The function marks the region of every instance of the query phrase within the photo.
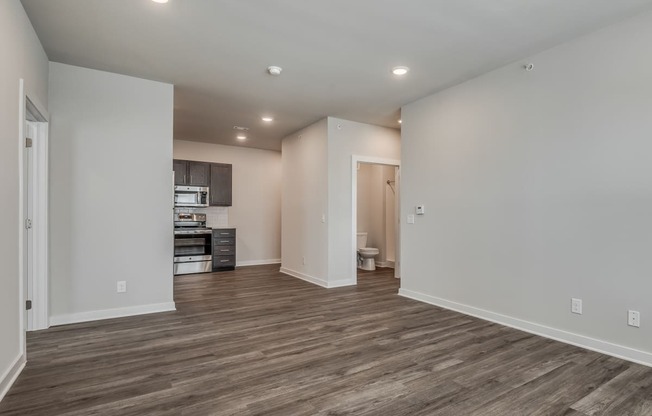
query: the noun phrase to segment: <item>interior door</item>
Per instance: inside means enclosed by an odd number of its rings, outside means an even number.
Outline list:
[[[23,236],[23,288],[24,288],[22,301],[25,306],[24,313],[25,330],[29,330],[33,328],[31,305],[28,306],[32,298],[33,284],[33,276],[32,259],[34,254],[32,250],[33,246],[33,229],[32,225],[33,211],[33,164],[32,137],[35,137],[36,129],[32,123],[27,122],[25,128],[25,144],[23,152],[23,207],[24,211],[23,215],[24,219]]]

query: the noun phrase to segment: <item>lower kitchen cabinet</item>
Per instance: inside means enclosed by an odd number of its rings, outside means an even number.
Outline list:
[[[236,245],[235,241],[236,237],[236,229],[231,228],[212,229],[213,245],[213,271],[235,270],[236,261]]]

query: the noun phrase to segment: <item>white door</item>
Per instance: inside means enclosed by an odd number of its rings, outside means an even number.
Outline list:
[[[32,264],[33,254],[33,226],[32,228],[33,214],[33,159],[32,138],[35,137],[36,129],[35,125],[31,122],[26,122],[25,131],[25,143],[23,157],[23,172],[24,184],[23,195],[24,199],[23,203],[24,211],[23,237],[24,251],[23,261],[24,281],[24,294],[23,305],[25,305],[25,322],[27,331],[33,327],[32,314],[27,305],[31,303],[33,286],[33,269]]]

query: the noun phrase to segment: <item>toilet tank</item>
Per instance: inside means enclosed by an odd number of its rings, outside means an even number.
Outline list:
[[[356,249],[365,248],[367,243],[367,233],[365,232],[358,232],[357,235],[357,244]]]

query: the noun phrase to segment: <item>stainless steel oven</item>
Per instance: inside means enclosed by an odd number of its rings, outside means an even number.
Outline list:
[[[174,203],[175,207],[209,207],[209,187],[189,186],[174,186]]]
[[[210,272],[212,269],[212,229],[206,227],[206,215],[201,213],[175,213],[174,246],[174,275]]]

